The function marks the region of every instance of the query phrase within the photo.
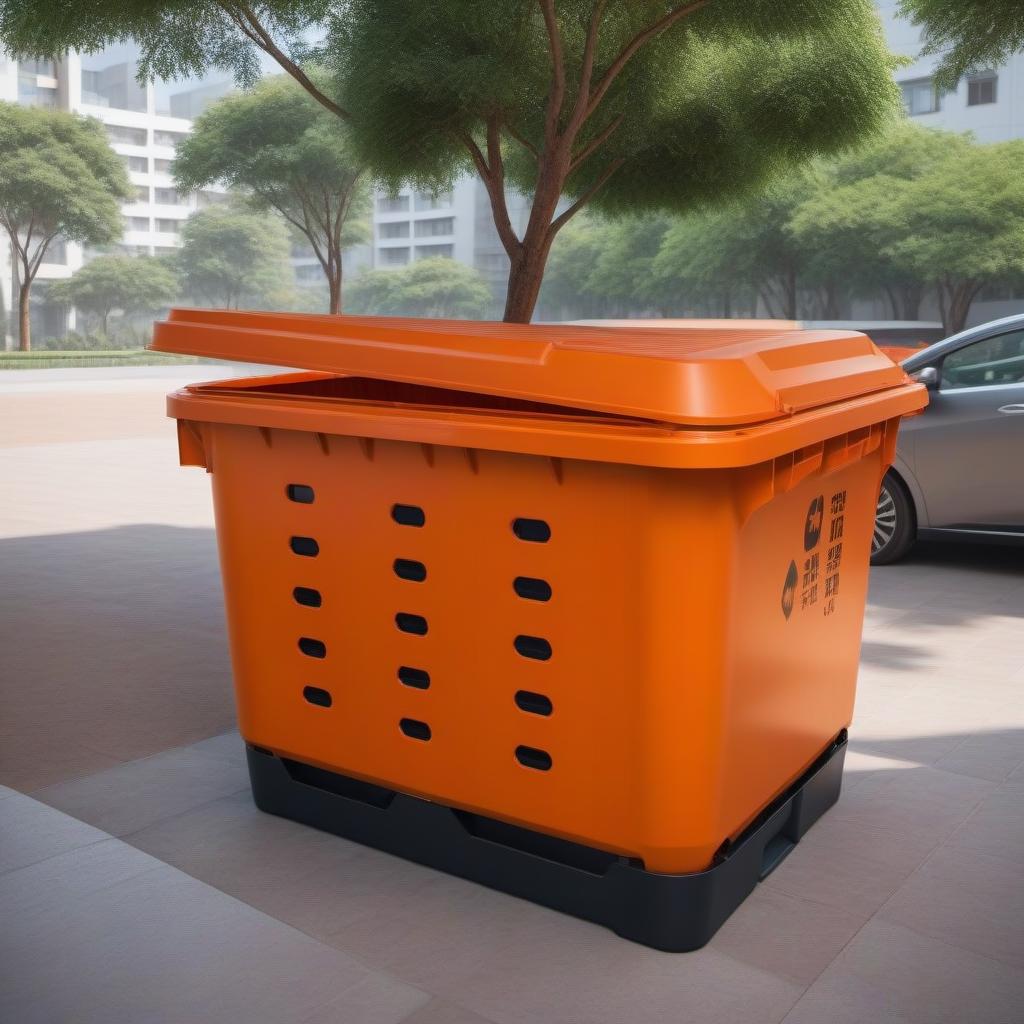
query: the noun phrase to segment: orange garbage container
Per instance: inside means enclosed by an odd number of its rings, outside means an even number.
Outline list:
[[[855,689],[875,503],[902,417],[923,408],[927,394],[859,333],[761,325],[644,327],[533,326],[179,309],[155,327],[154,350],[301,367],[303,372],[194,385],[169,396],[183,464],[204,466],[211,475],[238,709],[256,801],[263,808],[601,923],[634,940],[667,950],[698,948],[837,797]]]

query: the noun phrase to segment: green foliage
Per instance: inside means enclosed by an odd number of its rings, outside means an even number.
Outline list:
[[[20,287],[20,337],[22,349],[30,348],[29,290],[49,245],[57,237],[99,245],[119,237],[122,225],[118,201],[128,198],[132,192],[121,160],[112,152],[100,122],[67,113],[0,102],[0,223],[10,236]]]
[[[348,130],[342,121],[311,100],[307,93],[288,76],[280,75],[260,81],[251,91],[226,97],[210,106],[195,122],[192,133],[178,148],[174,169],[176,184],[190,192],[220,181],[249,196],[255,208],[275,210],[311,246],[333,291],[341,289],[341,248],[369,240],[370,195],[363,170],[352,154]]]
[[[463,169],[475,168],[487,185],[498,233],[512,263],[506,318],[529,319],[552,240],[577,209],[590,200],[608,211],[686,211],[756,190],[801,161],[839,152],[883,127],[898,107],[898,93],[871,0],[717,0],[701,5],[672,0],[510,0],[498,5],[469,0],[270,0],[255,7],[232,0],[106,0],[54,5],[50,0],[0,0],[0,37],[11,51],[51,55],[68,48],[91,49],[111,39],[135,39],[143,49],[143,73],[171,77],[229,66],[243,82],[255,79],[258,45],[335,113],[350,122],[356,159],[393,186],[403,180],[441,188]],[[503,197],[506,182],[533,196],[533,214],[522,238],[511,227]],[[322,65],[330,83],[321,89],[294,62]],[[555,211],[561,194],[577,202],[563,214]],[[310,48],[302,41],[322,33],[322,45]]]
[[[292,302],[294,277],[289,259],[290,246],[287,232],[279,219],[255,213],[237,204],[232,203],[211,207],[195,214],[185,222],[182,232],[182,246],[175,257],[175,263],[184,291],[198,301],[235,309],[241,304],[256,305],[265,308],[287,307]]]
[[[86,264],[69,279],[50,284],[47,298],[74,306],[81,311],[95,315],[100,319],[102,333],[106,334],[109,314],[116,309],[127,315],[152,312],[170,303],[177,296],[178,286],[176,276],[166,260],[147,256],[102,255],[95,258]]]
[[[480,319],[486,315],[493,302],[490,290],[478,272],[465,265],[443,257],[434,257],[417,261],[405,268],[394,270],[370,270],[360,275],[350,289],[349,311],[363,314],[443,318]]]
[[[936,85],[943,90],[953,90],[962,76],[972,71],[993,68],[1004,62],[1010,55],[1024,48],[1024,4],[1019,0],[901,0],[899,11],[924,29],[925,53],[941,55],[936,71]]]

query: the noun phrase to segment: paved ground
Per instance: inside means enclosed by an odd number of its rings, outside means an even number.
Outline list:
[[[251,803],[233,716],[207,480],[202,471],[177,468],[172,427],[163,419],[161,394],[181,380],[212,375],[207,368],[113,377],[94,370],[63,379],[0,373],[0,917],[0,1021],[22,1024],[181,1022],[268,1024],[621,1024],[717,1022],[1003,1024],[1024,1020],[1024,551],[923,547],[907,563],[874,572],[857,709],[843,798],[702,951],[677,957],[643,949],[590,925],[255,811]]]

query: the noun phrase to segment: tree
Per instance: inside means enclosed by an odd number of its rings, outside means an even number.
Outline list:
[[[985,284],[1018,279],[1024,274],[1024,178],[1019,171],[1024,162],[1024,140],[997,144],[957,147],[918,178],[912,188],[893,193],[880,212],[899,227],[885,250],[895,262],[904,264],[937,290],[943,325],[948,334],[962,330],[975,297]]]
[[[367,271],[357,278],[350,290],[350,308],[354,312],[378,315],[479,319],[485,316],[492,303],[492,295],[481,275],[472,268],[444,257],[433,257],[417,261],[404,269]]]
[[[178,292],[178,283],[174,273],[165,260],[147,256],[128,257],[117,255],[103,255],[95,258],[86,264],[69,279],[50,285],[49,296],[57,301],[73,305],[80,310],[98,316],[104,336],[108,333],[108,320],[111,311],[120,310],[125,314],[138,314],[155,311],[173,301]]]
[[[193,215],[185,223],[182,230],[182,247],[176,255],[176,264],[185,292],[199,299],[224,308],[237,308],[242,301],[267,306],[281,306],[290,301],[294,276],[289,260],[290,250],[288,235],[278,218],[259,215],[234,202],[208,208]]]
[[[58,111],[0,103],[0,221],[10,238],[19,287],[19,345],[23,352],[31,349],[30,297],[32,284],[51,242],[59,236],[70,241],[99,244],[115,240],[123,230],[119,201],[128,198],[132,191],[122,163],[110,147],[100,121]]]
[[[340,313],[342,301],[342,248],[367,239],[366,220],[370,202],[365,173],[353,157],[346,126],[335,116],[311,101],[305,91],[292,79],[283,75],[263,80],[250,91],[224,98],[210,106],[195,122],[192,133],[179,147],[173,168],[177,186],[191,192],[219,181],[250,195],[257,208],[274,210],[308,242],[327,279],[330,313]]]
[[[230,66],[243,82],[257,77],[260,51],[270,56],[323,106],[351,125],[356,152],[385,181],[441,185],[466,168],[475,168],[487,190],[495,225],[511,264],[504,316],[513,322],[530,320],[552,243],[560,230],[588,203],[610,210],[683,210],[749,190],[808,157],[836,152],[882,127],[899,99],[871,0],[788,0],[513,0],[499,5],[463,0],[269,0],[257,6],[235,0],[104,0],[54,6],[49,0],[0,0],[0,38],[11,51],[41,55],[99,47],[105,40],[132,38],[143,48],[142,72],[167,77]],[[507,185],[532,196],[531,213],[521,238],[513,228],[506,201]],[[302,68],[312,60],[331,72],[330,88],[322,88]],[[317,49],[306,42],[315,31],[324,37]]]
[[[936,87],[945,91],[954,89],[962,76],[969,72],[997,66],[1012,54],[1024,48],[1024,5],[1018,0],[901,0],[900,13],[924,29],[925,54],[941,56],[935,72]]]
[[[900,195],[902,203],[913,203],[920,177],[955,152],[961,152],[971,145],[967,136],[903,124],[874,143],[842,158],[825,169],[816,186],[794,212],[789,226],[796,242],[807,251],[816,266],[843,282],[858,295],[886,295],[895,319],[917,320],[927,283],[913,264],[893,257],[894,247],[906,230],[906,225],[893,217],[894,201]]]

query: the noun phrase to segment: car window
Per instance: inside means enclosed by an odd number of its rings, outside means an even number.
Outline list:
[[[1024,383],[1024,330],[1019,330],[978,341],[948,355],[943,361],[941,375],[941,386],[943,390],[995,385]]]

